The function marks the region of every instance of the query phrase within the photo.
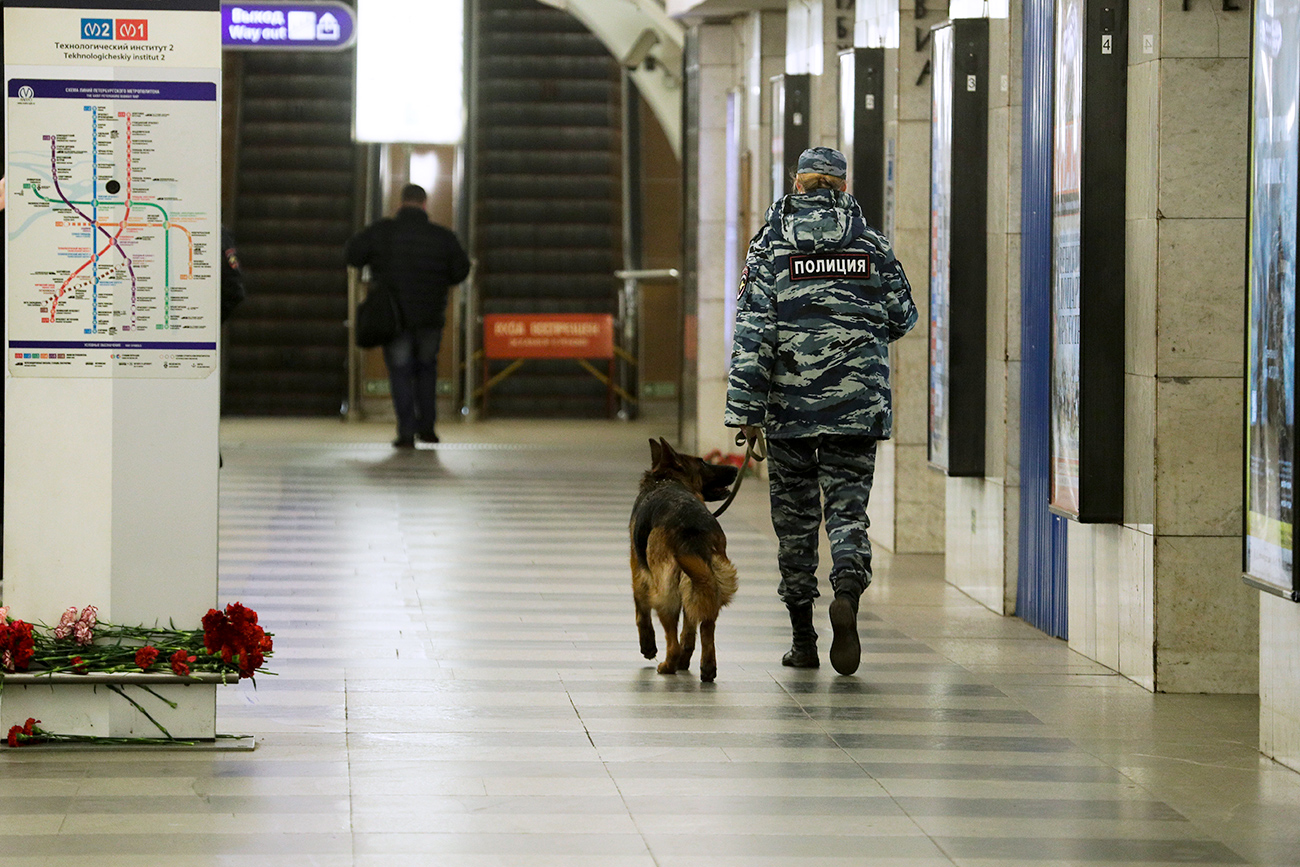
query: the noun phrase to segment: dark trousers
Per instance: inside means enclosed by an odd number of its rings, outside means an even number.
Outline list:
[[[399,436],[406,437],[418,434],[431,434],[435,431],[437,390],[437,365],[442,331],[442,327],[425,327],[405,331],[383,347],[384,360],[389,373],[391,394],[397,418]]]
[[[830,577],[833,592],[860,595],[871,580],[871,548],[867,533],[867,506],[873,481],[877,440],[868,436],[822,435],[799,438],[768,439],[771,513],[774,530],[778,537],[779,595],[789,606],[809,603],[818,596],[817,577],[819,532],[824,515],[833,561]]]

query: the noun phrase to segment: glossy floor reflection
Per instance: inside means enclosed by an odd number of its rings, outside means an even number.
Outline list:
[[[440,447],[395,453],[386,426],[231,421],[223,429],[220,599],[252,605],[275,636],[274,677],[222,690],[218,715],[222,731],[257,735],[252,753],[134,752],[0,753],[0,865],[447,865],[451,867],[680,867],[1030,865],[1300,864],[1300,776],[1259,757],[1255,698],[1152,695],[1016,620],[996,616],[943,583],[939,557],[881,555],[862,610],[863,663],[856,677],[783,669],[789,626],[776,594],[775,554],[762,483],[750,480],[724,520],[742,589],[718,624],[718,682],[701,685],[696,671],[663,678],[638,654],[628,579],[626,521],[651,434],[669,433],[646,424],[500,422],[444,428]],[[830,629],[818,607],[825,655]]]

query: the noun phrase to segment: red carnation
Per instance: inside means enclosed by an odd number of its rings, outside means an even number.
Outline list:
[[[252,677],[265,661],[265,654],[270,653],[273,647],[271,639],[257,623],[257,613],[237,602],[226,605],[224,612],[211,609],[203,619],[205,649],[212,655],[219,654],[224,662],[237,664],[241,677]]]
[[[32,624],[19,620],[6,623],[0,622],[0,667],[10,672],[27,669],[34,655],[34,643]]]
[[[137,650],[135,656],[135,664],[144,671],[153,665],[159,655],[159,651],[154,646],[144,646]]]
[[[73,673],[78,674],[87,674],[87,668],[82,657],[80,656],[73,656],[70,661]]]
[[[205,648],[210,654],[218,652],[222,647],[227,630],[226,615],[215,609],[211,609],[202,619],[202,624],[204,631],[204,642]]]
[[[174,673],[179,676],[188,676],[191,672],[189,664],[195,662],[197,658],[192,655],[188,655],[184,649],[176,651],[170,658],[171,667]]]
[[[22,745],[39,739],[39,734],[35,726],[41,721],[29,717],[23,725],[13,725],[8,732],[7,741],[10,747],[18,747]]]

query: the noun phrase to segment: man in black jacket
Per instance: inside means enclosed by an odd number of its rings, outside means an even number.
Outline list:
[[[403,188],[397,215],[373,223],[348,240],[345,252],[347,264],[357,267],[370,266],[372,280],[388,287],[398,301],[402,317],[402,332],[383,347],[399,432],[393,445],[400,448],[413,448],[417,437],[424,442],[438,443],[435,427],[437,390],[436,368],[450,287],[462,282],[471,270],[468,256],[453,231],[430,221],[426,212],[427,193],[420,185],[410,184]]]

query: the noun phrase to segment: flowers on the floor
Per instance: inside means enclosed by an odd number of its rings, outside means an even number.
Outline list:
[[[81,744],[114,745],[196,745],[198,741],[184,741],[169,737],[107,737],[91,735],[60,734],[43,729],[38,724],[42,721],[29,717],[23,725],[14,725],[9,729],[6,741],[9,747],[14,748],[44,744],[76,743]],[[218,738],[230,737],[218,734]]]
[[[708,463],[719,465],[729,465],[743,470],[745,476],[757,476],[757,467],[752,464],[745,468],[745,455],[741,453],[731,453],[725,454],[719,449],[714,449],[702,458]]]
[[[40,721],[29,717],[24,725],[15,725],[10,728],[7,737],[7,742],[10,747],[17,747],[31,742],[38,737],[36,725]]]
[[[12,618],[8,608],[0,606],[0,689],[4,673],[25,672],[44,674],[66,672],[74,674],[167,671],[185,677],[200,672],[214,672],[238,678],[253,678],[257,673],[271,673],[263,667],[273,651],[272,635],[258,625],[256,612],[235,601],[222,610],[212,609],[202,618],[203,629],[187,630],[170,627],[122,626],[98,620],[97,606],[69,607],[53,628]]]

